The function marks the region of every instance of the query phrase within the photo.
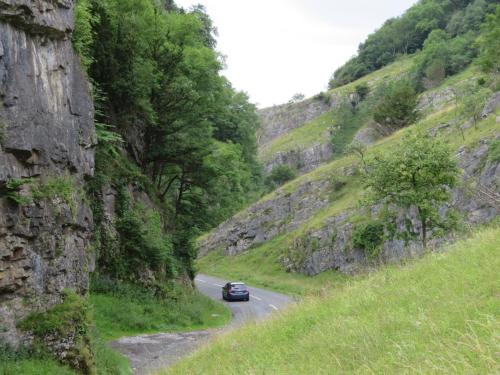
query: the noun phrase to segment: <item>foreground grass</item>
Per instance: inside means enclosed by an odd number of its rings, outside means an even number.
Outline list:
[[[105,340],[111,340],[121,337],[147,333],[172,332],[196,330],[224,326],[230,319],[230,311],[224,306],[196,292],[182,293],[175,298],[162,301],[131,286],[115,287],[91,294],[90,300],[94,308],[94,319],[98,330]]]
[[[326,297],[315,297],[264,323],[249,326],[217,339],[210,345],[163,374],[337,374],[341,373],[400,374],[410,373],[441,374],[491,374],[500,372],[499,356],[500,344],[500,279],[498,271],[500,267],[500,229],[496,227],[479,231],[471,239],[459,242],[449,248],[447,252],[431,254],[406,266],[388,266],[364,278],[347,283],[340,289],[331,291]]]
[[[75,375],[75,372],[68,368],[61,365],[55,361],[50,359],[24,359],[20,360],[14,359],[4,359],[0,360],[0,375],[5,375]]]
[[[61,364],[51,357],[48,353],[30,350],[23,350],[16,352],[4,347],[0,347],[0,375],[76,375],[77,372]],[[109,348],[98,336],[94,330],[92,337],[95,365],[97,371],[95,375],[131,375],[132,371],[127,358]]]

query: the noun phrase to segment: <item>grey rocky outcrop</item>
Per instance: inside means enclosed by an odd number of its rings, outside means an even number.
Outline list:
[[[285,165],[302,173],[308,172],[320,166],[333,157],[333,149],[332,145],[329,141],[328,143],[318,143],[305,149],[295,149],[287,151],[277,152],[271,160],[264,162],[264,170],[267,175],[277,166]]]
[[[261,122],[261,127],[257,135],[259,147],[269,143],[276,138],[287,133],[296,128],[300,127],[317,117],[333,108],[337,105],[337,98],[335,94],[325,93],[324,94],[295,103],[290,103],[266,108],[259,111]]]
[[[93,118],[93,106],[88,83],[72,46],[71,33],[73,26],[73,0],[0,0],[0,255],[0,340],[16,345],[26,339],[15,324],[34,311],[43,311],[60,302],[64,289],[71,289],[81,294],[87,293],[88,277],[93,267],[93,258],[90,249],[93,222],[91,212],[81,193],[85,178],[94,174],[94,147],[96,140]],[[56,179],[63,180],[70,186],[71,198],[64,200],[56,195],[17,203],[7,196],[11,182],[27,178],[18,188],[17,194],[28,197],[34,185],[42,186]]]
[[[294,230],[307,221],[322,209],[332,204],[330,199],[334,183],[333,178],[324,178],[312,181],[306,180],[292,192],[288,191],[286,186],[242,213],[224,223],[199,242],[201,256],[214,249],[222,249],[226,255],[231,256],[248,250],[252,247]],[[353,248],[351,239],[353,227],[350,217],[358,211],[355,209],[326,219],[325,224],[300,236],[288,249],[284,249],[281,261],[284,268],[310,275],[314,275],[326,270],[333,269],[348,273],[353,272],[370,262],[361,250]],[[463,182],[460,187],[453,190],[451,202],[448,206],[443,206],[443,210],[450,206],[458,210],[469,224],[474,225],[490,221],[500,213],[500,162],[488,161],[489,140],[483,140],[474,150],[461,149],[457,156],[464,171]],[[422,253],[422,248],[417,240],[406,243],[402,240],[395,239],[384,242],[380,260],[385,261]],[[418,233],[420,229],[415,213],[409,214],[414,232]],[[402,231],[405,225],[402,214],[397,228]],[[352,173],[349,168],[345,168],[344,175]],[[439,242],[444,239],[434,240]]]
[[[489,115],[494,112],[499,108],[500,108],[500,91],[499,91],[495,93],[489,98],[481,115],[482,118],[486,118]]]

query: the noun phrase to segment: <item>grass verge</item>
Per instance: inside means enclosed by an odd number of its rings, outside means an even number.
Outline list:
[[[162,374],[295,374],[374,373],[477,374],[498,373],[500,369],[498,354],[500,343],[500,310],[499,249],[500,227],[479,230],[468,240],[460,241],[449,247],[447,252],[429,254],[422,259],[411,262],[404,266],[387,266],[368,276],[345,284],[342,288],[333,290],[324,297],[315,297],[265,322],[250,325],[220,338]]]
[[[152,294],[132,285],[118,284],[106,285],[101,282],[90,298],[91,303],[94,309],[94,320],[98,330],[105,340],[112,340],[121,337],[147,333],[170,332],[197,330],[222,326],[230,321],[230,311],[224,306],[196,292],[179,291],[173,298],[163,299],[157,298]]]

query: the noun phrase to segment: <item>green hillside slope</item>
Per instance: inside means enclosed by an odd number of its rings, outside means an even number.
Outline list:
[[[498,298],[500,291],[498,272],[500,260],[498,243],[500,228],[496,227],[478,232],[471,239],[454,244],[444,253],[430,254],[420,261],[404,266],[392,266],[384,268],[360,280],[347,283],[341,288],[326,291],[326,296],[312,299],[262,324],[248,326],[237,332],[220,337],[208,347],[175,366],[164,374],[326,374],[345,373],[354,374],[409,373],[442,374],[491,374],[500,372],[498,353],[500,342],[500,302]]]
[[[235,256],[224,256],[222,248],[211,252],[197,261],[197,266],[201,272],[219,276],[245,280],[253,284],[295,294],[307,294],[318,286],[330,280],[336,284],[337,276],[332,277],[321,275],[311,278],[291,273],[287,273],[280,262],[281,258],[296,240],[306,236],[312,231],[320,228],[333,216],[346,212],[351,212],[359,207],[359,201],[364,191],[361,176],[357,174],[346,175],[346,170],[359,167],[359,159],[353,155],[347,155],[297,178],[276,191],[262,198],[261,202],[270,201],[278,196],[291,194],[312,181],[342,181],[342,186],[338,191],[331,190],[329,196],[324,198],[330,200],[326,207],[318,211],[298,228]],[[459,118],[459,108],[451,101],[446,107],[436,111],[430,111],[414,125],[404,128],[381,140],[367,149],[367,156],[388,151],[401,141],[405,135],[414,130],[430,131],[444,124],[452,124]],[[464,130],[463,136],[458,126],[449,126],[444,129],[443,138],[457,151],[461,148],[472,150],[482,140],[495,138],[500,132],[500,125],[495,119],[500,113],[499,110],[478,123],[477,127],[470,127]],[[458,75],[450,78],[441,88],[459,85],[473,77],[478,77],[479,73],[474,69],[470,69]],[[251,212],[243,211],[238,216],[251,215]]]

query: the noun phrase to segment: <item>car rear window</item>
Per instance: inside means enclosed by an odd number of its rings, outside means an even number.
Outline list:
[[[236,289],[237,290],[246,290],[246,285],[244,284],[231,284],[232,288]]]

